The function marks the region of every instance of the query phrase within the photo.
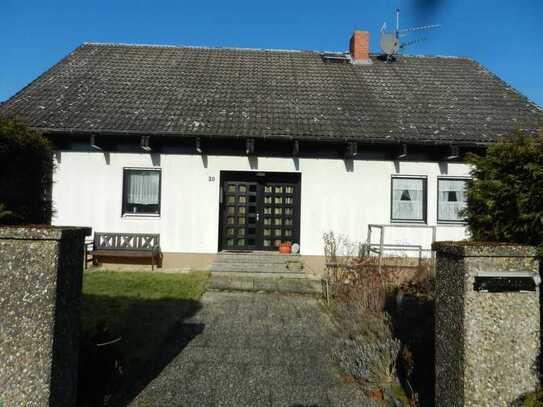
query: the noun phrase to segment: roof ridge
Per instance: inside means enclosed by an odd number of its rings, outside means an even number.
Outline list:
[[[130,43],[97,42],[84,42],[83,45],[106,46],[131,47],[167,48],[178,48],[197,49],[220,50],[254,51],[260,51],[294,53],[322,53],[327,52],[342,53],[346,51],[330,51],[308,50],[284,49],[262,48],[225,47],[217,46],[205,46],[183,45],[161,44],[152,44]]]
[[[401,54],[400,53],[399,58],[406,58],[404,57],[413,58],[418,58],[425,59],[423,58],[434,59],[462,59],[469,60],[473,61],[474,59],[470,57],[466,56],[443,55],[439,55],[417,54]]]
[[[302,53],[329,54],[347,54],[348,50],[316,50],[269,48],[235,47],[186,45],[182,44],[156,44],[112,42],[97,42],[89,41],[82,44],[83,45],[122,47],[141,47],[158,48],[189,49],[216,50],[222,50],[226,51],[230,50],[241,51],[266,52]],[[465,56],[443,55],[413,54],[400,54],[399,57],[402,58],[456,59],[465,59],[474,61],[473,58]],[[375,52],[370,52],[370,56],[377,57],[382,54]]]

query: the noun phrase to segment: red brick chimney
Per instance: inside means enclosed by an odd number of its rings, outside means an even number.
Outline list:
[[[351,58],[353,63],[363,64],[367,64],[371,63],[369,56],[369,32],[365,31],[354,31],[351,38],[350,43],[350,52]]]

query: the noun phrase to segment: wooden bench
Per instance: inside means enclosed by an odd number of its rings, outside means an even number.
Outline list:
[[[103,233],[95,232],[92,244],[92,248],[90,251],[86,245],[85,250],[85,269],[89,260],[89,253],[93,265],[98,265],[100,258],[130,259],[138,263],[138,259],[150,259],[153,271],[155,265],[161,266],[162,255],[160,249],[160,234],[154,234],[116,233]]]

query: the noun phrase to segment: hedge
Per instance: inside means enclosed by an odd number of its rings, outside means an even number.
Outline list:
[[[17,120],[0,116],[0,204],[2,216],[0,223],[7,224],[50,224],[52,213],[51,190],[53,165],[52,160],[52,145],[46,138],[25,126],[24,124]]]

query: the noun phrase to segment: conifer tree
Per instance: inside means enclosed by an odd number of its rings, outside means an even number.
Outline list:
[[[468,198],[467,207],[463,213],[469,225],[473,240],[500,242],[512,242],[539,246],[541,254],[543,250],[543,133],[535,137],[519,131],[514,137],[497,143],[488,148],[485,155],[468,154],[467,161],[474,166],[472,172],[473,179],[468,184]]]

